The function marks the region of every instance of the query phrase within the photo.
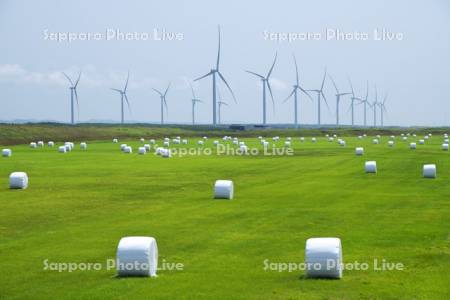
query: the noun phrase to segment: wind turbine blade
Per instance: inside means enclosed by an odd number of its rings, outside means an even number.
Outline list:
[[[237,104],[237,102],[233,91],[225,79],[223,75],[219,72],[217,72],[220,77],[227,87],[231,94],[235,103]]]
[[[152,88],[153,90],[161,96],[163,96],[163,94],[158,90],[154,88]]]
[[[287,102],[292,96],[294,94],[295,90],[295,88],[294,88],[287,98],[283,101],[283,103]]]
[[[328,76],[331,80],[333,84],[333,85],[335,88],[337,94],[339,94],[339,91],[335,82],[333,78],[329,73]]]
[[[350,84],[352,96],[354,97],[354,91],[352,83],[349,77],[347,77],[349,84]]]
[[[302,92],[308,96],[311,101],[314,101],[310,94],[309,95],[308,91],[299,86],[298,87]]]
[[[327,74],[327,70],[325,67],[325,70],[323,78],[321,87],[320,91],[322,91],[324,86],[325,80]]]
[[[116,91],[120,93],[122,93],[122,91],[118,89],[112,88],[110,88],[111,90]]]
[[[77,110],[78,120],[79,118],[79,102],[77,93],[76,88],[74,88],[75,100],[76,100]]]
[[[218,52],[216,66],[216,70],[219,70],[220,57],[221,39],[220,26],[218,26]]]
[[[367,102],[369,90],[369,83],[367,79],[366,84],[366,92],[365,99]]]
[[[166,116],[168,116],[168,107],[167,102],[164,96],[163,98],[163,102],[166,109]]]
[[[261,75],[251,71],[245,70],[245,72],[252,74],[262,79],[263,79],[265,78]]]
[[[268,79],[267,81],[267,86],[269,90],[270,93],[273,106],[273,112],[275,112],[275,104],[273,95],[272,90]]]
[[[124,89],[124,92],[126,92],[129,80],[129,70],[128,72],[126,82]]]
[[[68,75],[64,72],[61,73],[67,78],[71,85],[71,86],[75,86],[74,85],[72,81]]]
[[[295,55],[293,53],[294,64],[295,62],[296,76],[296,84],[298,87],[299,83],[299,79],[298,68]]]
[[[211,70],[210,72],[194,80],[195,81],[197,81],[206,77],[212,74],[213,73]]]
[[[191,83],[189,83],[192,93],[193,99],[197,98],[195,97],[195,93],[193,87]]]
[[[327,100],[324,93],[321,91],[320,92],[323,98],[328,109],[329,110],[330,110],[329,106],[327,102]]]
[[[124,95],[128,108],[130,112],[131,115],[132,110],[131,112],[131,108],[129,100],[126,94],[124,92]]]
[[[77,79],[74,86],[76,88],[78,84],[81,77],[81,71],[80,71]]]
[[[268,73],[266,78],[269,79],[270,76],[274,68],[277,58],[277,52],[276,52],[274,60],[272,65]]]
[[[164,96],[165,97],[171,85],[171,83],[169,83],[165,91]]]

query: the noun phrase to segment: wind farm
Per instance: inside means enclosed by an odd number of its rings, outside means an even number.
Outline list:
[[[447,95],[449,73],[450,23],[443,4],[392,2],[388,11],[384,3],[372,2],[362,5],[355,0],[322,3],[290,1],[273,3],[240,2],[186,3],[135,1],[125,4],[109,3],[107,14],[103,4],[81,0],[67,7],[44,1],[28,3],[25,13],[22,5],[9,0],[2,4],[0,82],[0,242],[0,299],[365,299],[449,299],[450,246],[449,241],[450,158],[449,154],[450,106]],[[372,40],[370,24],[376,24],[377,38]],[[328,41],[325,35],[331,29],[337,37]]]

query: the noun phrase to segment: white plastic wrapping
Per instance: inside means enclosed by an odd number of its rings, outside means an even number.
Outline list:
[[[365,172],[368,173],[377,173],[377,166],[376,161],[366,161],[365,164]]]
[[[11,172],[9,179],[10,189],[26,189],[28,186],[28,177],[26,173],[24,172],[13,172],[12,174]]]
[[[306,241],[305,254],[306,276],[312,278],[342,278],[343,272],[343,265],[341,239],[337,238],[311,238]]]
[[[436,165],[434,164],[425,164],[423,167],[423,177],[428,178],[436,178],[436,172],[437,174]]]
[[[116,262],[117,270],[119,276],[147,276],[156,277],[158,262],[158,250],[156,241],[153,237],[131,236],[129,237],[123,237],[120,241],[117,250]]]
[[[214,198],[217,199],[229,199],[229,200],[233,199],[234,193],[234,188],[233,181],[229,180],[218,180],[215,182],[214,191]]]

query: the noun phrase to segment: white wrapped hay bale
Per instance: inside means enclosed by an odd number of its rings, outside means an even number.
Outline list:
[[[364,153],[364,148],[362,147],[356,147],[355,150],[355,154],[358,156],[362,156]]]
[[[128,145],[126,144],[121,144],[120,147],[121,151],[123,152]]]
[[[54,147],[54,142],[52,141],[50,141],[47,143],[48,147]]]
[[[389,147],[393,147],[394,145],[394,141],[390,140],[392,141],[388,141],[388,145]]]
[[[290,148],[291,146],[291,142],[289,141],[285,141],[284,145],[286,148]]]
[[[425,137],[424,135],[424,140],[428,140],[429,138],[430,137],[426,135]]]
[[[333,137],[329,137],[328,140],[328,142],[333,142],[334,140],[334,138]]]
[[[411,150],[415,150],[417,148],[416,143],[410,143],[410,148]]]
[[[363,138],[360,134],[358,137],[359,141],[360,140]]]
[[[329,134],[325,134],[325,137],[328,138],[329,136]]]
[[[31,142],[30,145],[31,148],[37,148],[37,144],[35,142]]]
[[[234,140],[232,141],[233,145],[238,145],[239,144],[238,140]]]
[[[376,135],[376,138],[379,139],[381,138],[381,135]]]
[[[204,145],[204,141],[200,140],[196,143],[200,146],[203,146]]]
[[[407,141],[408,138],[405,136],[403,137],[402,138],[403,141]]]
[[[206,136],[204,136],[203,139],[206,140],[209,138]]]
[[[128,237],[123,237],[118,244],[116,259],[117,272],[119,276],[145,276],[156,277],[158,261],[158,250],[156,241],[153,237],[132,236]]]
[[[311,238],[306,241],[305,256],[306,276],[310,278],[335,278],[339,279],[342,278],[343,272],[343,264],[341,240],[338,238]]]
[[[241,141],[239,142],[239,146],[245,145],[245,142]]]
[[[234,188],[233,181],[229,180],[218,180],[215,182],[214,191],[214,198],[217,199],[229,199],[229,200],[233,199],[234,193]]]
[[[67,146],[59,146],[58,148],[58,152],[61,153],[66,153],[67,152],[66,147]]]
[[[12,153],[12,150],[10,149],[3,149],[2,152],[2,156],[5,157],[11,157]]]
[[[183,145],[187,145],[188,144],[188,140],[187,139],[183,139],[182,142]]]
[[[345,147],[346,146],[346,142],[343,140],[342,139],[339,143],[339,144],[341,147]]]
[[[28,186],[28,177],[26,173],[24,172],[13,172],[12,174],[11,172],[9,179],[9,183],[10,189],[26,189]]]
[[[132,152],[132,147],[130,146],[126,146],[123,151],[123,152],[127,154],[131,154]]]
[[[291,141],[293,139],[290,137],[286,137],[286,141]]]
[[[240,153],[243,154],[247,154],[248,152],[248,147],[245,145],[241,145],[239,149]]]
[[[367,134],[363,134],[363,137],[367,137]]]
[[[138,154],[143,155],[144,155],[148,152],[147,151],[145,147],[139,147],[138,150]]]
[[[418,135],[414,134],[411,136],[415,137]],[[409,135],[409,134],[408,133],[408,135]]]
[[[116,138],[114,138],[113,141],[113,143],[118,143],[118,139]]]
[[[168,142],[171,140],[167,137],[166,136],[163,140],[163,142]]]
[[[145,143],[145,139],[144,138],[140,138],[140,142],[143,143]]]
[[[442,143],[442,150],[447,151],[449,150],[449,144],[448,143],[444,143],[443,145]]]
[[[155,144],[156,143],[155,139],[150,139],[149,142],[151,144]]]
[[[163,150],[165,149],[161,147],[157,147],[155,150],[156,155],[161,155]]]
[[[305,140],[305,138],[304,137],[300,137],[300,142],[304,142]]]
[[[38,141],[37,144],[38,147],[44,147],[44,142],[42,141]]]
[[[423,139],[419,140],[419,144],[422,145],[426,144],[425,143],[425,141],[426,140]]]
[[[151,147],[150,144],[145,144],[144,147],[146,151],[146,152],[150,151]]]
[[[447,138],[445,139],[444,140],[444,144],[448,144],[449,143],[449,139]]]
[[[376,161],[366,161],[365,164],[365,172],[368,173],[377,173],[377,166]]]
[[[169,141],[164,141],[163,146],[165,147],[169,147],[170,145]]]
[[[373,141],[373,144],[379,144],[379,140],[377,139],[373,139],[372,143]]]
[[[173,139],[173,143],[176,144],[180,144],[180,140],[178,139]]]
[[[66,152],[70,152],[72,149],[70,145],[68,144],[63,146],[65,147],[65,150]]]
[[[263,147],[267,149],[269,146],[269,142],[268,141],[264,141],[263,146]]]
[[[218,140],[214,140],[213,143],[214,147],[215,146],[219,145],[219,141]]]
[[[87,143],[85,142],[81,142],[80,145],[80,149],[83,150],[87,150]]]
[[[391,140],[394,140],[395,138],[394,134],[393,136],[392,134],[390,137]]]
[[[164,149],[164,147],[161,151],[161,156],[164,158],[169,158],[171,157],[171,153],[170,149]]]
[[[436,178],[436,165],[434,164],[425,164],[423,167],[423,177],[426,178]]]
[[[314,144],[315,143],[317,142],[317,139],[314,137],[312,137],[311,140]]]

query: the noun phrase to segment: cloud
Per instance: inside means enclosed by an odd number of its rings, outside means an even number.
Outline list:
[[[18,84],[30,84],[52,86],[66,86],[70,84],[63,74],[64,71],[71,79],[74,83],[80,71],[82,72],[79,85],[84,87],[91,88],[112,88],[110,87],[122,88],[125,84],[128,70],[119,70],[99,71],[94,65],[72,66],[62,70],[42,72],[28,70],[20,65],[16,64],[0,64],[0,81],[11,82]],[[129,89],[150,89],[151,87],[168,84],[156,78],[150,77],[136,77],[130,72]]]

